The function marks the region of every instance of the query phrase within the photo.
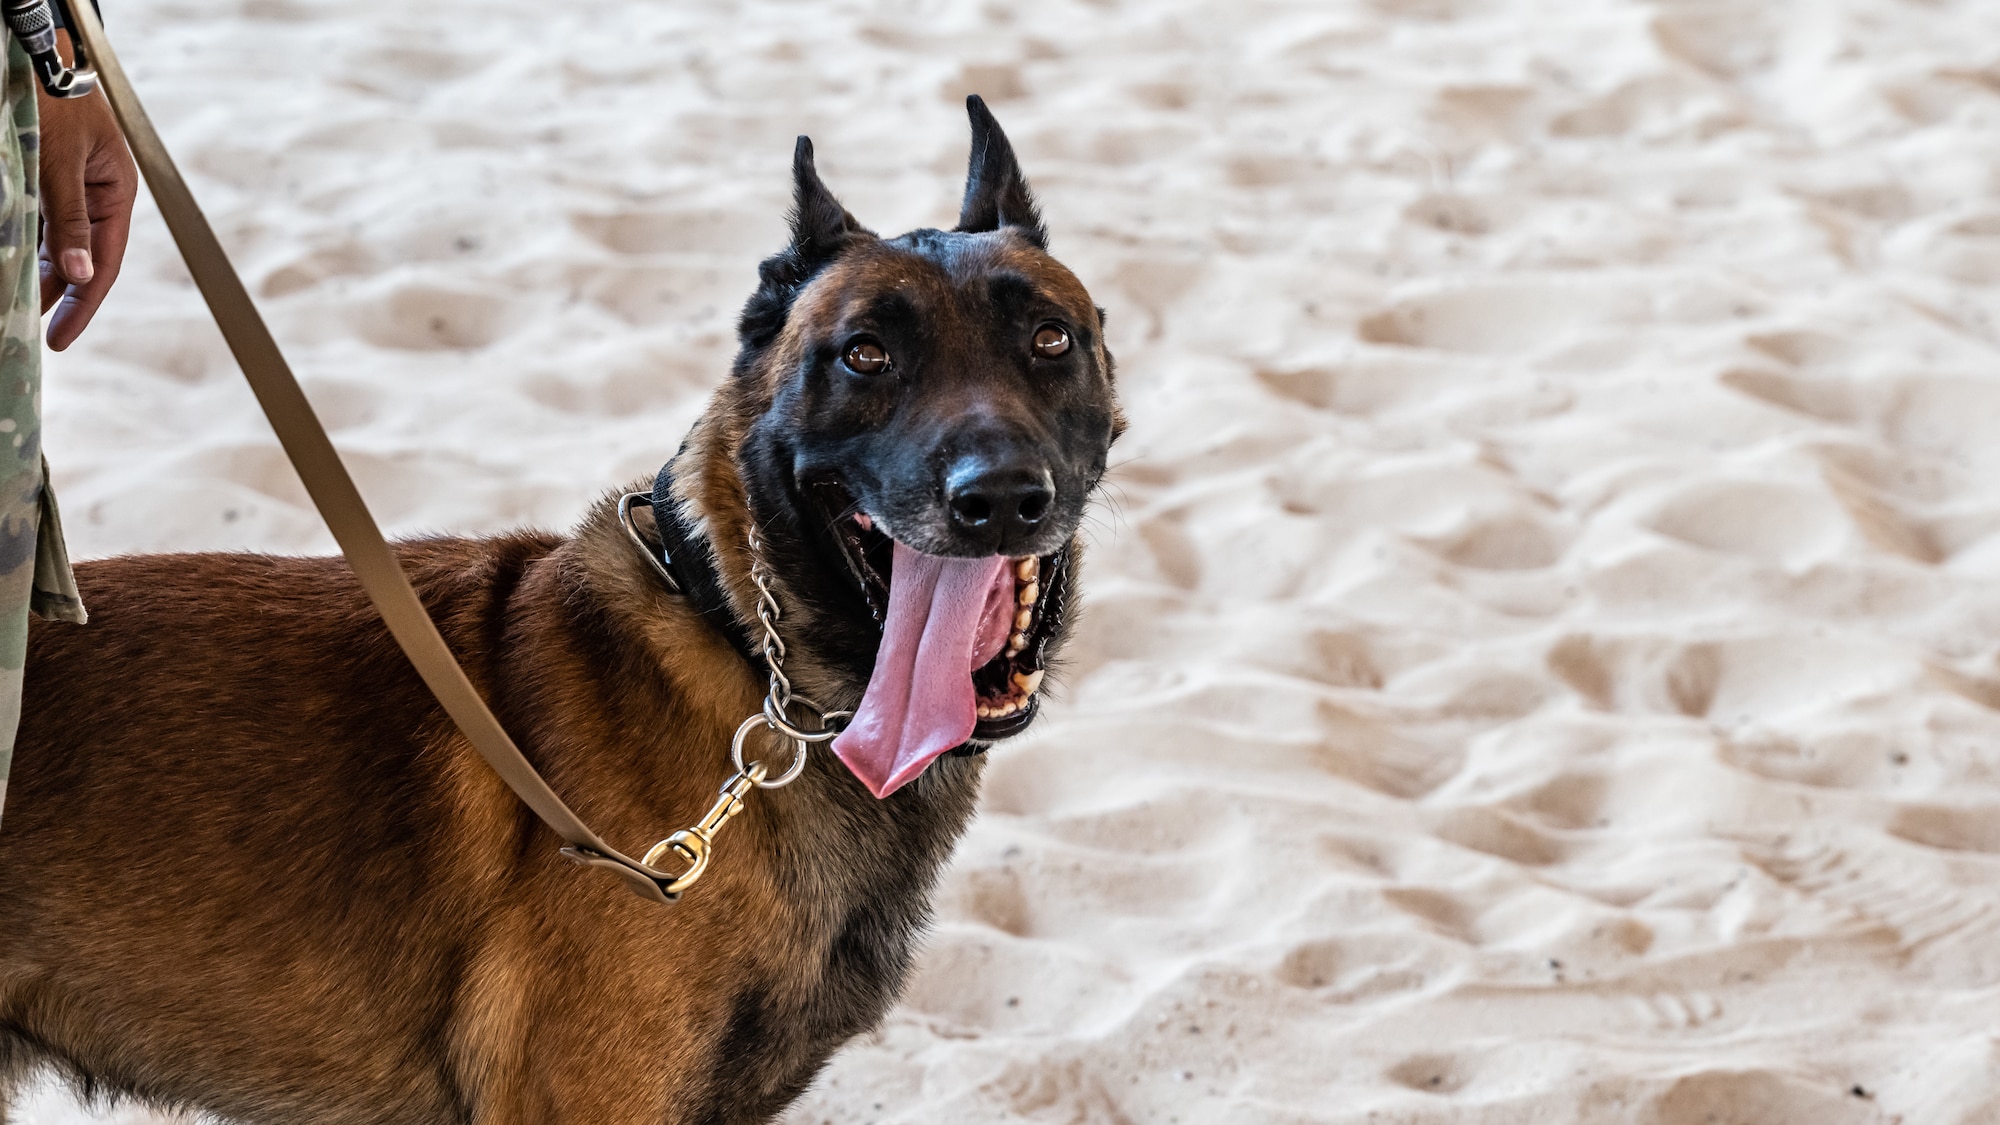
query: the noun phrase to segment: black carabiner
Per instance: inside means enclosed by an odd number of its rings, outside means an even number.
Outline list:
[[[31,58],[37,77],[46,93],[55,98],[74,98],[86,96],[97,87],[97,74],[90,64],[81,41],[73,37],[74,67],[64,63],[57,49],[54,17],[48,0],[0,0],[0,16]]]

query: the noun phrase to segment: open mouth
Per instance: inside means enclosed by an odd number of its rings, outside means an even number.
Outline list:
[[[1038,691],[1044,677],[1048,647],[1062,625],[1068,597],[1068,545],[1050,554],[1009,559],[1013,598],[1013,620],[999,653],[972,672],[977,718],[970,740],[989,743],[1009,737],[1028,727],[1039,704]],[[879,628],[884,626],[890,602],[890,577],[895,544],[856,504],[850,493],[837,482],[823,481],[811,486],[816,500],[824,510],[850,574]]]

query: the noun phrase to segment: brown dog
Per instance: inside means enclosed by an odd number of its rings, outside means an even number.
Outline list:
[[[672,593],[602,501],[574,534],[417,541],[399,548],[407,571],[468,673],[553,788],[609,839],[631,849],[692,823],[713,801],[736,725],[759,710],[764,687],[748,539],[754,521],[781,608],[786,670],[804,696],[859,713],[830,753],[815,751],[795,785],[756,793],[720,842],[710,874],[679,903],[665,908],[557,858],[557,842],[461,739],[412,672],[340,560],[216,555],[129,557],[79,567],[91,625],[38,628],[31,638],[25,715],[0,851],[0,1089],[36,1065],[52,1065],[84,1090],[270,1125],[747,1122],[768,1120],[801,1091],[840,1043],[878,1021],[899,990],[939,872],[973,810],[984,748],[1032,720],[1040,678],[1070,616],[1078,520],[1119,426],[1100,314],[1075,278],[1046,253],[1040,223],[1007,141],[976,98],[971,171],[959,227],[882,240],[859,226],[823,188],[800,139],[792,246],[763,264],[734,370],[657,484],[655,515],[686,595]]]

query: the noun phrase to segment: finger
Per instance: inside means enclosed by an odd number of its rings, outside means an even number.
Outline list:
[[[57,271],[54,263],[49,258],[45,244],[41,250],[38,264],[40,275],[40,311],[45,315],[66,289],[66,283]]]
[[[129,211],[110,216],[96,224],[93,233],[93,245],[96,268],[90,281],[82,285],[71,285],[60,300],[49,323],[47,341],[51,350],[62,351],[77,339],[88,326],[118,276],[130,223]]]
[[[71,286],[88,283],[94,273],[90,250],[92,226],[88,212],[84,160],[43,161],[40,200],[44,222],[43,239],[43,256],[53,263],[62,280]]]
[[[52,350],[64,350],[84,331],[119,276],[128,243],[132,211],[138,188],[137,169],[124,147],[115,140],[94,154],[86,173],[88,217],[91,224],[89,250],[93,266],[92,276],[84,285],[70,285],[49,324],[48,341]]]
[[[41,219],[38,203],[37,210],[37,246],[41,313],[46,314],[57,298],[61,295],[64,285],[48,256],[48,249],[45,239],[46,223]]]

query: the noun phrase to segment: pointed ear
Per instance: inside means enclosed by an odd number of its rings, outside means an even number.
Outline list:
[[[972,133],[967,181],[957,230],[968,232],[992,231],[1004,227],[1015,227],[1037,247],[1046,248],[1047,238],[1033,197],[1007,138],[979,95],[966,98]]]
[[[845,209],[825,186],[816,172],[813,147],[809,137],[802,135],[797,138],[793,160],[794,205],[790,218],[792,237],[791,251],[807,269],[815,268],[836,253],[850,235],[868,232]]]
[[[793,158],[794,204],[790,217],[791,244],[759,265],[759,286],[746,303],[738,321],[739,336],[748,347],[764,347],[783,329],[794,298],[807,281],[841,252],[853,238],[872,237],[872,233],[856,221],[829,192],[816,173],[810,138],[799,136]]]

